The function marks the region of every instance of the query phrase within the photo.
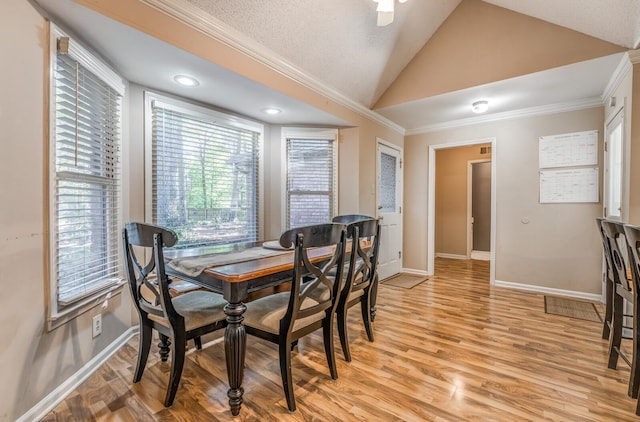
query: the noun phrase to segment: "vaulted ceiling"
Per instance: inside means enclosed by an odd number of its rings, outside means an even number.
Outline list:
[[[370,0],[140,0],[163,10],[179,10],[191,19],[213,23],[230,37],[261,50],[261,55],[269,57],[286,68],[300,73],[366,109],[372,109],[409,131],[430,130],[448,122],[473,118],[468,106],[473,99],[490,98],[491,113],[497,115],[554,104],[597,102],[625,50],[638,48],[640,41],[640,0],[411,0],[395,4],[395,21],[384,27],[376,26],[376,3]],[[176,87],[163,85],[161,72],[170,73],[169,68],[177,63],[193,67],[193,74],[216,75],[218,85],[237,93],[235,101],[245,98],[247,104],[261,104],[265,96],[271,104],[290,100],[264,87],[252,86],[252,82],[179,51],[152,38],[79,7],[68,0],[35,0],[44,8],[71,27],[134,82],[172,92]],[[262,118],[275,123],[342,123],[297,103],[302,115],[292,117]],[[223,103],[214,104],[258,118],[242,104]],[[212,98],[210,93],[191,93],[195,99]],[[113,35],[114,31],[127,32],[126,37]]]

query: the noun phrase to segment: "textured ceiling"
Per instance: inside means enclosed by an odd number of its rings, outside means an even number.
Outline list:
[[[376,3],[370,0],[187,0],[212,16],[253,39],[285,59],[312,77],[334,88],[351,99],[367,107],[372,105],[460,2],[460,0],[410,0],[403,4],[396,4],[395,21],[386,27],[376,27]]]
[[[396,3],[395,21],[387,27],[376,27],[376,3],[370,0],[232,0],[186,0],[205,12],[258,42],[314,78],[334,88],[351,99],[367,107],[371,107],[458,4],[461,0],[409,0],[403,4]],[[640,40],[640,0],[486,0],[486,2],[553,23],[629,48],[636,48]]]
[[[640,47],[640,0],[529,0],[525,1],[519,0],[483,0],[483,1],[574,30],[631,49]]]
[[[303,80],[321,82],[327,88],[366,108],[371,108],[458,5],[461,0],[410,0],[402,4],[396,3],[395,21],[386,27],[376,27],[376,3],[368,0],[139,0],[157,6],[165,5],[188,11],[187,15],[197,24],[198,20],[218,23],[219,28],[253,41],[264,57],[289,64],[276,69],[288,75],[288,68],[296,69],[308,77]],[[347,126],[351,124],[241,76],[81,6],[75,0],[34,0],[61,24],[70,29],[114,66],[126,79],[142,86],[192,99],[273,124]],[[564,108],[568,105],[598,105],[601,95],[620,61],[620,54],[586,62],[415,100],[376,110],[379,116],[383,116],[412,133],[433,130],[456,124],[477,122],[479,117],[471,113],[469,104],[479,98],[491,100],[492,107],[481,119],[491,119],[522,114],[542,109]],[[562,26],[631,49],[640,44],[640,0],[485,0],[485,2]],[[173,81],[173,74],[186,73],[198,77],[201,83],[196,89],[180,87]],[[276,107],[284,110],[279,116],[268,116],[260,110],[265,107]]]

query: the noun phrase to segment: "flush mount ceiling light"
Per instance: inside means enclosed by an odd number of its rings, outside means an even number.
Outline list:
[[[198,86],[199,84],[198,80],[192,77],[185,75],[175,75],[174,80],[179,84],[185,86],[191,87]]]
[[[484,100],[480,100],[482,101],[477,101],[472,103],[471,107],[473,112],[478,114],[486,112],[488,109],[488,101]]]
[[[263,112],[270,115],[275,115],[281,113],[281,110],[276,108],[268,107],[270,108],[266,108],[262,109]]]
[[[386,26],[393,22],[394,18],[394,10],[395,0],[372,0],[377,3],[378,3],[376,11],[378,12],[377,21],[377,26]],[[401,3],[404,3],[408,0],[397,0]]]

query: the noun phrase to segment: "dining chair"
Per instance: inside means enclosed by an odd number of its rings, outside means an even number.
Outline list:
[[[350,224],[357,221],[374,219],[374,217],[365,215],[355,214],[346,214],[344,215],[340,215],[333,217],[332,222],[344,224]]]
[[[613,280],[615,285],[612,304],[612,320],[609,344],[609,356],[608,367],[616,370],[619,357],[631,367],[628,389],[628,395],[635,398],[638,394],[638,382],[640,378],[637,373],[640,369],[637,364],[636,344],[638,340],[636,330],[632,331],[633,354],[629,356],[621,349],[621,342],[623,335],[623,329],[632,327],[626,326],[624,322],[625,317],[631,317],[635,324],[637,310],[635,306],[637,302],[637,291],[632,289],[633,280],[630,278],[627,264],[628,254],[627,242],[623,223],[609,220],[602,220],[603,232],[608,242],[610,252],[609,257],[609,263],[612,269]],[[634,304],[633,314],[629,315],[624,313],[624,301]]]
[[[127,223],[122,231],[126,272],[134,304],[139,316],[140,326],[139,344],[137,362],[132,382],[137,383],[142,377],[147,362],[154,328],[159,334],[162,342],[169,346],[168,338],[174,339],[171,349],[171,364],[170,377],[164,402],[165,407],[172,406],[184,367],[186,342],[193,339],[197,349],[202,349],[201,336],[226,326],[226,317],[223,309],[227,302],[218,294],[202,290],[188,292],[172,298],[170,292],[171,279],[166,275],[163,251],[163,247],[170,247],[176,244],[177,236],[173,231],[156,226],[140,223]],[[164,352],[163,360],[167,359],[168,351]],[[150,252],[146,259],[139,259]]]
[[[603,249],[603,254],[605,258],[604,278],[605,288],[605,312],[602,333],[602,339],[609,339],[610,331],[612,322],[613,310],[612,311],[614,297],[613,299],[615,286],[612,273],[612,267],[610,263],[611,259],[609,242],[603,230],[602,223],[606,219],[602,217],[598,217],[596,220],[597,228],[601,238]]]
[[[295,228],[284,232],[279,240],[281,245],[286,248],[294,247],[294,264],[289,291],[260,298],[246,304],[247,308],[244,317],[244,324],[248,333],[278,345],[281,379],[289,411],[293,413],[296,409],[291,370],[291,346],[300,338],[322,327],[325,352],[332,380],[338,377],[335,359],[333,339],[333,319],[341,286],[345,249],[346,226],[342,224],[327,223],[318,225]],[[334,247],[330,260],[315,263],[310,250],[319,247]],[[322,300],[313,299],[312,293],[323,286],[331,293]],[[328,274],[333,267],[337,269],[337,276],[333,277]]]
[[[376,218],[371,216],[358,214],[347,214],[335,216],[332,220],[334,222],[346,224],[350,224],[357,221],[363,220],[376,219]],[[369,302],[370,300],[370,321],[374,323],[376,315],[377,291],[378,285],[377,281],[371,288]]]
[[[625,235],[628,248],[630,265],[632,269],[632,274],[634,297],[634,314],[632,326],[633,332],[633,343],[632,347],[635,364],[631,367],[636,369],[634,375],[636,383],[635,387],[636,391],[632,391],[631,397],[638,398],[635,413],[640,416],[640,395],[638,390],[640,387],[640,362],[636,362],[640,359],[640,336],[638,331],[640,330],[640,313],[635,311],[639,302],[640,289],[640,226],[635,226],[626,224],[624,227]]]
[[[362,318],[367,336],[370,342],[374,341],[372,322],[371,302],[376,290],[378,281],[377,267],[380,236],[380,225],[378,220],[372,219],[354,221],[348,226],[347,237],[352,239],[344,286],[341,291],[336,312],[338,331],[345,360],[351,362],[351,357],[347,326],[347,312],[349,308],[359,303],[360,305]],[[366,246],[363,245],[366,240]]]

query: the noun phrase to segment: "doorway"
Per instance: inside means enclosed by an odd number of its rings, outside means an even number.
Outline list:
[[[435,246],[436,230],[436,225],[435,218],[437,205],[436,200],[436,151],[441,150],[476,145],[479,147],[482,145],[488,145],[491,149],[493,159],[490,161],[491,171],[491,197],[490,202],[491,206],[490,217],[490,234],[489,238],[490,244],[489,250],[490,266],[490,283],[494,285],[495,279],[495,255],[496,233],[496,146],[496,138],[487,138],[483,139],[473,140],[453,143],[429,145],[428,161],[428,192],[429,198],[427,210],[427,275],[434,275],[434,263],[436,252]],[[464,251],[461,255],[467,256]]]
[[[472,259],[485,260],[490,260],[491,216],[491,159],[469,160],[467,173],[468,177],[467,190],[468,197],[467,202],[467,220],[468,224],[467,231],[468,234],[467,245],[468,256]]]

